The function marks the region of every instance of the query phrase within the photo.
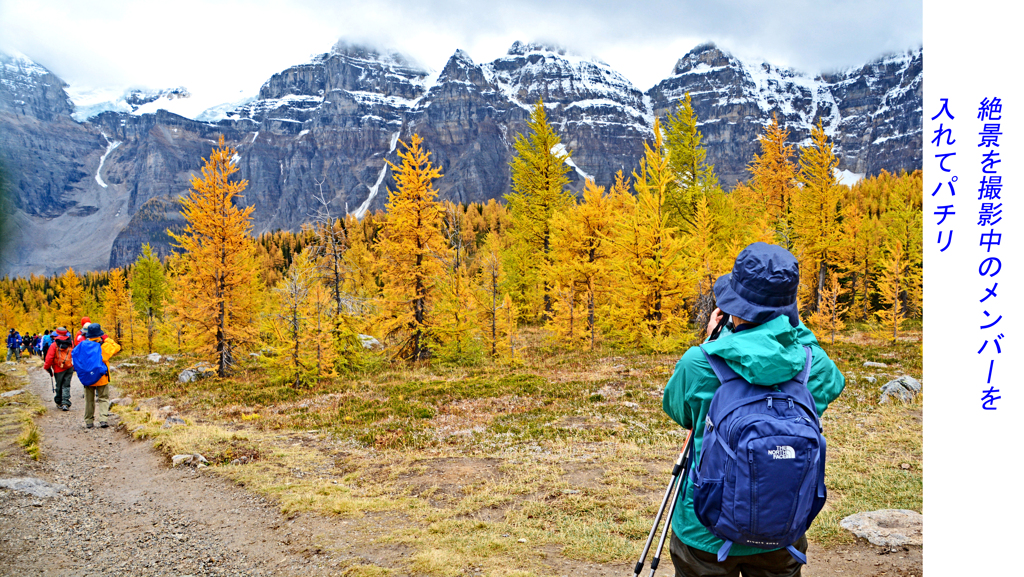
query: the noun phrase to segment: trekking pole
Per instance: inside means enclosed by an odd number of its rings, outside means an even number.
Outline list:
[[[644,564],[666,507],[677,486],[677,482],[683,472],[683,468],[690,443],[689,443],[692,432],[692,430],[688,432],[681,451],[673,467],[671,479],[666,491],[651,529],[644,548],[639,559],[634,568],[634,577],[638,577],[643,569]],[[669,510],[669,516],[666,526],[671,523],[671,512],[674,508],[674,502],[673,505]],[[652,574],[658,563],[658,559],[656,557],[652,564]],[[664,541],[664,535],[661,540]]]
[[[678,501],[678,497],[680,490],[685,484],[688,467],[685,455],[690,447],[690,438],[692,434],[692,429],[687,436],[687,444],[681,457],[683,461],[682,472],[679,476],[679,480],[674,489],[672,498],[667,513],[667,520],[663,528],[657,549],[651,563],[651,569],[649,577],[653,577],[658,567],[665,541],[669,531],[674,510]]]

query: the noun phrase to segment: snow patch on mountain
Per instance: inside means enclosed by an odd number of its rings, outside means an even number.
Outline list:
[[[107,188],[108,186],[103,180],[101,176],[101,172],[106,159],[114,149],[123,143],[120,141],[111,141],[105,133],[101,133],[103,137],[107,140],[108,144],[106,151],[101,157],[99,163],[95,177],[96,182],[103,188]]]
[[[368,186],[369,194],[365,201],[351,214],[358,219],[362,219],[366,214],[371,204],[376,197],[380,186],[387,173],[389,165],[386,160],[381,170],[376,181],[373,186]],[[389,154],[395,151],[400,135],[400,130],[391,136]]]
[[[564,163],[573,169],[584,179],[589,179],[593,180],[593,176],[582,169],[568,156],[568,152],[564,144],[558,143],[551,148],[550,152],[557,157],[565,154]]]

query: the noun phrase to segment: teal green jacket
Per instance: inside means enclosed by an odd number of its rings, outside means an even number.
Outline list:
[[[803,345],[812,349],[812,364],[808,387],[815,401],[817,411],[820,416],[829,404],[839,396],[845,385],[845,378],[820,346],[812,332],[802,324],[794,329],[784,315],[767,323],[734,333],[724,331],[718,339],[702,344],[705,350],[724,359],[731,368],[751,383],[768,386],[789,380],[802,370],[806,357]],[[690,347],[676,364],[675,370],[664,391],[663,410],[684,428],[693,430],[695,437],[694,456],[699,457],[702,444],[703,428],[712,397],[719,386],[719,381],[698,347]],[[673,533],[684,543],[699,550],[716,553],[724,542],[702,526],[694,513],[692,485],[688,480],[685,496],[678,502],[672,518]],[[766,550],[737,544],[731,548],[730,557],[762,553]]]

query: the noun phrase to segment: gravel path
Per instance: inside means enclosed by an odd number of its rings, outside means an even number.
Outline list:
[[[48,375],[32,365],[29,369],[31,391],[42,397],[48,412],[37,420],[43,435],[43,458],[38,464],[19,456],[5,456],[0,479],[35,478],[56,486],[56,496],[37,496],[21,491],[0,488],[0,576],[226,575],[256,576],[336,574],[338,563],[352,557],[347,551],[335,550],[331,555],[319,550],[317,534],[334,524],[322,518],[284,518],[273,505],[211,474],[190,468],[169,468],[165,459],[143,442],[133,442],[116,427],[116,416],[112,416],[110,429],[84,429],[82,389],[76,379],[72,389],[72,411],[62,412],[54,408]],[[336,545],[345,545],[344,535],[331,535]]]

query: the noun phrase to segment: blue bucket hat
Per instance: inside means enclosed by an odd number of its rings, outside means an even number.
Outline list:
[[[86,328],[85,338],[93,338],[102,337],[104,334],[100,324],[96,323],[90,323]]]
[[[756,324],[764,323],[783,315],[788,317],[791,325],[795,327],[799,325],[797,298],[799,283],[799,266],[795,257],[782,247],[761,242],[757,242],[748,246],[737,256],[732,273],[721,276],[715,283],[714,290],[718,308],[728,314]]]

